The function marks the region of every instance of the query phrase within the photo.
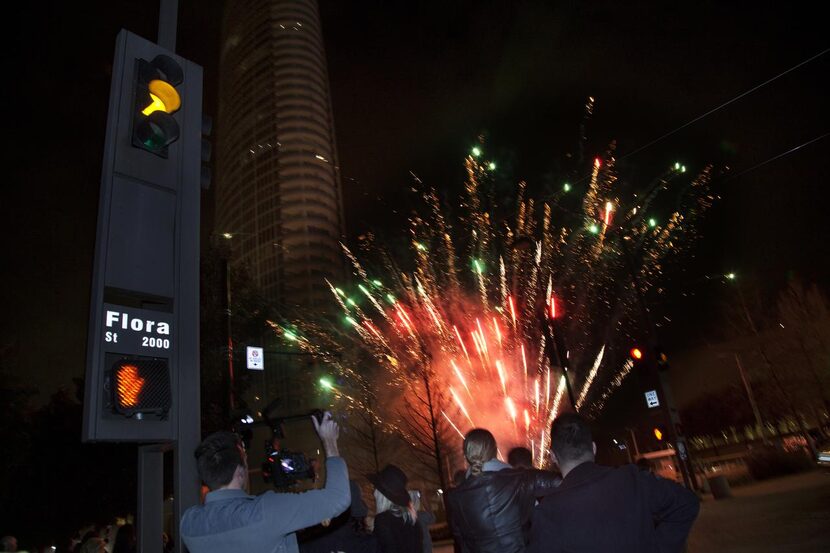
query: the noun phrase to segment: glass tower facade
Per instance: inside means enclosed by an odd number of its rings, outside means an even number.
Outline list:
[[[216,233],[231,237],[234,263],[245,263],[261,289],[281,306],[314,308],[332,305],[331,293],[322,279],[341,280],[344,266],[339,244],[344,231],[341,192],[327,69],[318,8],[316,0],[228,0],[224,13],[220,65],[219,111],[216,128]]]

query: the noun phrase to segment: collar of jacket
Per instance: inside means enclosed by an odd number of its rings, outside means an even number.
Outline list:
[[[500,471],[506,469],[511,469],[512,466],[497,459],[491,459],[483,464],[482,469],[485,472],[495,472]]]
[[[205,504],[212,502],[240,498],[246,498],[250,497],[244,490],[238,489],[220,489],[209,492],[205,497]]]
[[[494,458],[482,464],[482,472],[497,472],[506,469],[512,469],[512,466],[499,460]],[[471,474],[471,470],[469,467],[466,472],[466,477],[469,478]]]
[[[563,480],[557,490],[563,490],[580,486],[592,482],[601,478],[611,470],[611,468],[599,465],[591,461],[587,461],[572,469]]]

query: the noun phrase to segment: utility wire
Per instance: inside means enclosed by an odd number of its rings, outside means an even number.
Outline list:
[[[799,68],[830,52],[830,47],[818,53],[771,78],[740,94],[669,132],[626,154],[618,158],[620,160],[626,159],[675,134],[681,130],[724,108],[782,77]],[[591,176],[586,174],[585,176],[573,182],[576,184],[584,181]]]
[[[693,119],[671,131],[657,138],[635,150],[619,158],[621,160],[634,155],[655,144],[710,115],[741,99],[750,94],[782,77],[810,62],[830,52],[830,48],[828,48],[786,70],[746,91],[714,108]]]
[[[823,134],[796,146],[765,160],[738,173],[725,178],[722,182],[728,182],[781,158],[797,151],[809,145],[820,141],[830,136],[830,131]],[[570,215],[584,218],[593,219],[597,222],[602,222],[601,218],[597,216],[592,216],[567,207],[560,204],[557,197],[552,197],[545,200],[552,207]]]
[[[830,131],[817,137],[792,148],[786,151],[776,155],[745,170],[729,177],[725,180],[727,181],[735,179],[749,172],[761,167],[778,159],[786,156],[804,147],[830,136]]]

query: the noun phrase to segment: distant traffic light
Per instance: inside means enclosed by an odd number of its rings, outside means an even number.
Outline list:
[[[150,62],[143,59],[136,59],[136,73],[132,139],[133,145],[164,158],[168,157],[168,146],[180,138],[180,125],[172,114],[179,110],[183,102],[176,88],[183,80],[183,71],[181,66],[169,56],[159,54]]]
[[[655,357],[658,370],[668,370],[669,366],[668,358],[666,354],[659,348],[655,348]]]
[[[643,359],[643,354],[642,352],[639,348],[635,347],[630,350],[630,355],[632,359],[637,360],[637,361]]]
[[[655,437],[658,441],[663,441],[663,440],[665,433],[661,426],[657,426],[653,428],[653,433]]]
[[[113,412],[128,417],[134,417],[140,419],[147,415],[153,415],[159,418],[165,418],[170,409],[172,395],[168,360],[160,358],[144,358],[136,356],[130,356],[119,359],[112,367],[111,380],[112,406]]]

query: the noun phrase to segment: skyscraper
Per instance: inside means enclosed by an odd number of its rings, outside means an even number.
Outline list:
[[[342,256],[338,244],[343,233],[342,202],[326,63],[317,0],[228,0],[224,13],[220,65],[219,111],[217,121],[216,231],[233,242],[233,263],[246,263],[262,291],[283,306],[315,307],[330,304],[330,293],[323,284],[323,278],[338,279],[342,276]]]

